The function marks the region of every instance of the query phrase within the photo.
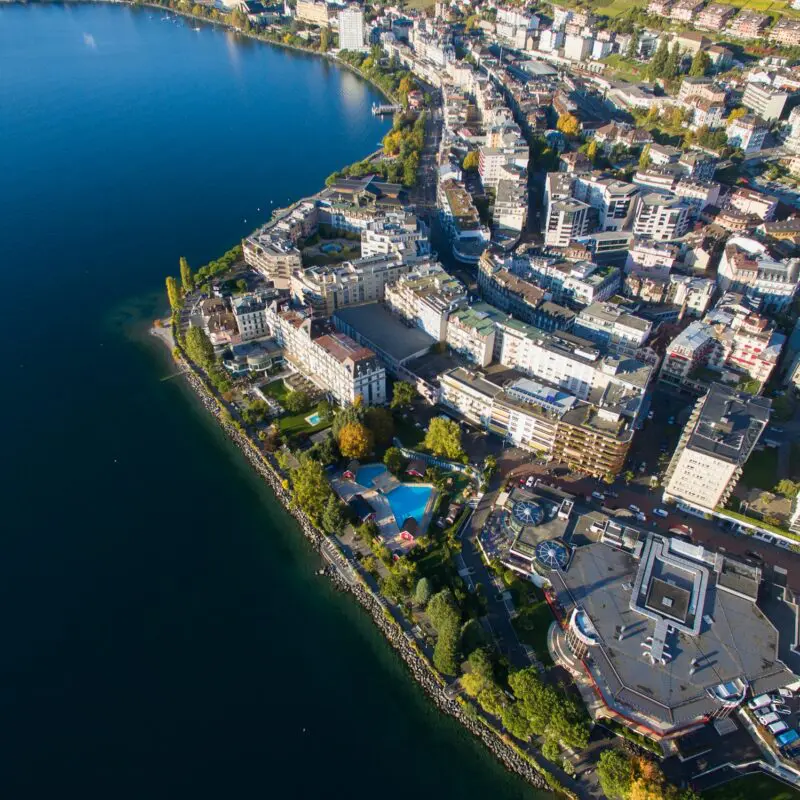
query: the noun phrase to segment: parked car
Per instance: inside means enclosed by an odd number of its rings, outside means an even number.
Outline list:
[[[780,696],[785,698],[789,698],[793,697],[793,691],[785,687],[781,687],[778,691]]]
[[[629,504],[628,508],[632,513],[637,514],[641,511],[639,507],[633,504]]]
[[[668,513],[665,509],[659,508],[655,508],[652,513],[657,516],[660,517],[665,518],[669,516],[669,511]]]
[[[605,499],[605,495],[599,492],[595,491],[591,493],[592,498],[602,503]]]
[[[532,475],[530,476],[529,476],[525,483],[526,488],[530,488],[533,486],[535,479],[533,475]]]
[[[670,416],[668,420],[668,425],[674,425],[675,423],[675,418],[674,416]]]
[[[645,470],[646,472],[647,466],[646,462],[641,462],[639,466],[639,472],[644,474]]]
[[[775,713],[786,716],[790,715],[792,713],[788,706],[781,704],[774,703],[770,705],[770,709]]]
[[[779,721],[768,725],[768,729],[772,734],[776,736],[780,734],[789,730],[789,726],[783,721]]]
[[[653,420],[654,418],[654,413],[651,409],[648,413],[647,418],[649,420]]]
[[[770,698],[768,694],[762,694],[748,701],[747,705],[750,710],[755,710],[766,707],[770,704]]]
[[[647,518],[645,514],[639,511],[636,515],[637,522],[638,521],[642,523],[647,522]]]
[[[779,715],[773,712],[770,712],[758,717],[758,722],[764,726],[768,726],[779,721],[780,719]]]

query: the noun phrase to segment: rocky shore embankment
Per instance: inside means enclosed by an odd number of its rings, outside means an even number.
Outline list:
[[[544,776],[531,765],[528,760],[484,723],[476,713],[469,714],[447,688],[440,676],[433,669],[415,641],[407,635],[388,609],[386,602],[372,591],[358,571],[324,533],[315,526],[302,510],[294,505],[276,465],[271,463],[230,419],[197,371],[180,354],[176,354],[176,359],[183,370],[187,381],[196,393],[206,410],[214,416],[230,438],[269,485],[285,508],[294,516],[301,530],[313,547],[326,557],[327,565],[324,572],[339,589],[351,593],[371,616],[386,638],[407,665],[412,675],[440,710],[455,718],[471,733],[482,740],[485,745],[506,768],[518,774],[536,788],[546,790],[551,788]]]

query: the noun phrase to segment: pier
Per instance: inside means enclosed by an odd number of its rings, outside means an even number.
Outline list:
[[[396,113],[402,111],[402,106],[399,104],[386,104],[372,103],[372,113],[374,116],[378,116]]]

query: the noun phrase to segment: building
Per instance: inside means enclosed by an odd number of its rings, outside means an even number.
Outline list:
[[[438,181],[437,192],[437,202],[442,223],[452,243],[453,254],[459,261],[472,264],[477,263],[489,239],[489,232],[482,224],[477,210],[474,205],[471,197],[462,184],[452,180]]]
[[[772,42],[781,46],[790,47],[794,47],[800,45],[800,20],[787,17],[780,17],[770,32],[769,37]]]
[[[358,52],[366,49],[365,44],[364,15],[363,10],[356,6],[350,6],[338,12],[339,49],[343,50],[354,51]]]
[[[713,79],[706,77],[686,77],[682,80],[677,100],[682,103],[687,103],[692,100],[697,100],[706,101],[711,103],[725,105],[727,94],[724,88],[718,84]]]
[[[381,405],[387,401],[386,390],[385,369],[379,362],[375,353],[344,334],[333,330],[323,322],[283,308],[277,303],[272,303],[266,310],[267,324],[274,339],[283,349],[285,358],[307,377],[344,406],[354,403],[359,396],[363,405]]]
[[[737,391],[730,387],[714,383],[706,394],[698,400],[685,426],[666,473],[663,497],[665,502],[676,502],[681,508],[696,513],[710,513],[727,502],[741,475],[744,466],[769,422],[771,403],[769,399]]]
[[[749,697],[773,691],[797,680],[779,658],[779,633],[756,605],[761,578],[761,568],[676,538],[668,538],[609,520],[603,527],[600,541],[576,549],[567,564],[547,572],[564,625],[555,635],[555,652],[568,653],[572,668],[585,673],[605,708],[602,714],[655,740],[673,738],[728,716]]]
[[[447,324],[446,341],[451,349],[481,367],[486,367],[493,361],[496,337],[496,321],[505,319],[506,315],[487,303],[479,302],[455,311],[449,316]]]
[[[741,149],[747,155],[760,151],[763,147],[764,142],[769,131],[767,123],[757,115],[748,114],[738,118],[728,125],[727,130],[728,145]]]
[[[765,223],[774,220],[779,201],[776,197],[764,194],[745,187],[738,187],[731,195],[729,199],[729,206],[745,214],[755,216]]]
[[[703,7],[703,0],[680,0],[672,6],[670,12],[670,19],[680,22],[688,23],[694,21]]]
[[[321,27],[325,27],[330,24],[334,7],[317,0],[298,0],[295,10],[295,16],[298,21]]]
[[[242,342],[267,336],[269,335],[269,330],[267,325],[266,308],[275,298],[273,293],[264,293],[262,294],[249,294],[233,298],[231,302],[231,308],[235,318]]]
[[[633,231],[638,236],[664,241],[680,238],[688,231],[690,222],[690,208],[688,204],[673,194],[664,194],[650,193],[640,197],[634,221]]]
[[[795,295],[800,267],[800,258],[778,260],[772,256],[766,244],[756,240],[742,236],[732,236],[726,243],[719,265],[716,283],[723,292],[733,291],[742,293],[749,297],[761,299],[763,311],[779,312],[790,304]]]
[[[403,212],[388,212],[368,221],[365,228],[361,230],[361,258],[379,255],[396,255],[407,261],[419,260],[428,257],[431,251],[428,235],[428,229],[424,222],[414,214]]]
[[[578,237],[588,234],[592,229],[590,212],[591,208],[588,204],[569,198],[562,200],[558,200],[548,205],[545,232],[545,244],[556,246],[567,246]]]
[[[605,351],[616,355],[635,356],[637,350],[645,345],[652,329],[652,323],[630,313],[618,305],[596,302],[581,311],[576,319],[573,330],[575,334],[599,344]]]
[[[439,264],[424,266],[401,277],[395,283],[385,286],[385,302],[387,307],[407,321],[420,328],[437,341],[443,341],[447,338],[448,318],[457,309],[467,305],[467,297],[465,288],[457,279],[445,272]]]
[[[743,9],[730,23],[727,29],[727,33],[732,36],[741,39],[749,40],[762,38],[766,29],[770,23],[770,17],[757,11],[750,9]]]
[[[780,119],[787,101],[790,97],[789,93],[758,82],[749,82],[746,87],[742,99],[742,104],[767,121]]]
[[[736,13],[736,9],[729,5],[725,5],[717,3],[711,3],[699,13],[694,23],[697,28],[716,32],[722,30],[727,23]]]
[[[593,38],[579,34],[567,34],[564,43],[564,57],[574,61],[584,61],[589,57],[592,51],[593,43]]]

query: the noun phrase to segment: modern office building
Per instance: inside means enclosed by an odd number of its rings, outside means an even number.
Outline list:
[[[344,50],[360,52],[366,50],[365,41],[364,14],[362,9],[356,6],[350,6],[338,12],[339,49]]]

